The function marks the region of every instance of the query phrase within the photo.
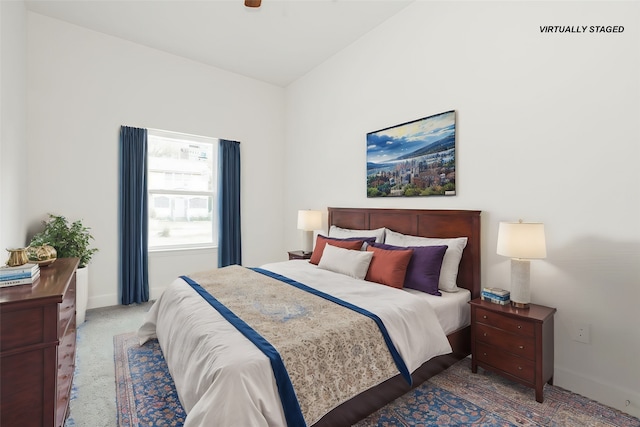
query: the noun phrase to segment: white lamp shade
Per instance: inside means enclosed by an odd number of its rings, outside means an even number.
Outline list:
[[[544,228],[544,224],[540,223],[525,223],[521,222],[515,223],[501,222],[499,226],[497,248],[497,254],[513,258],[524,259],[541,259],[546,257],[546,246]]]
[[[310,231],[317,230],[322,228],[322,211],[306,210],[298,210],[297,228],[300,230]]]

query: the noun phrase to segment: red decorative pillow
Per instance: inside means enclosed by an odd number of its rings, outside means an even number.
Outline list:
[[[365,280],[382,284],[401,289],[403,286],[408,265],[411,259],[413,253],[413,249],[401,250],[389,250],[376,247],[368,246],[366,250],[374,252]]]
[[[346,249],[353,250],[360,250],[365,240],[342,239],[328,238],[319,234],[316,239],[316,244],[309,262],[313,264],[317,265],[322,257],[325,245],[329,242],[331,245]]]

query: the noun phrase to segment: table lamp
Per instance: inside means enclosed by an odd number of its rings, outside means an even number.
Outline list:
[[[541,259],[546,257],[546,247],[544,229],[544,224],[540,223],[525,223],[521,220],[517,223],[501,222],[499,226],[497,246],[497,254],[511,258],[511,288],[510,297],[512,305],[519,308],[528,308],[530,303],[530,259]]]
[[[322,214],[320,211],[308,210],[298,210],[297,228],[303,231],[303,253],[308,254],[312,252],[313,246],[313,231],[322,228]]]

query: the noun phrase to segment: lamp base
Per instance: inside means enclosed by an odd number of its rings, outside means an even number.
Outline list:
[[[511,300],[512,306],[519,308],[527,308],[531,300],[530,297],[530,264],[529,260],[519,259],[511,259]]]
[[[511,300],[511,305],[516,308],[526,309],[530,308],[530,304],[528,303],[523,303],[512,301]]]
[[[312,253],[313,249],[313,231],[308,230],[304,230],[303,233],[303,254],[308,255],[306,254]]]

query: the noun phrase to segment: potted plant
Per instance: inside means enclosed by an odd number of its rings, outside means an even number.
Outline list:
[[[85,315],[88,299],[88,270],[87,266],[98,249],[90,247],[90,240],[94,239],[90,232],[90,228],[86,227],[80,220],[70,223],[64,216],[49,214],[50,219],[43,221],[44,229],[33,236],[28,246],[32,247],[46,245],[52,246],[56,250],[58,258],[69,257],[75,257],[79,258],[79,267],[76,273],[76,321],[78,325],[84,322]]]

